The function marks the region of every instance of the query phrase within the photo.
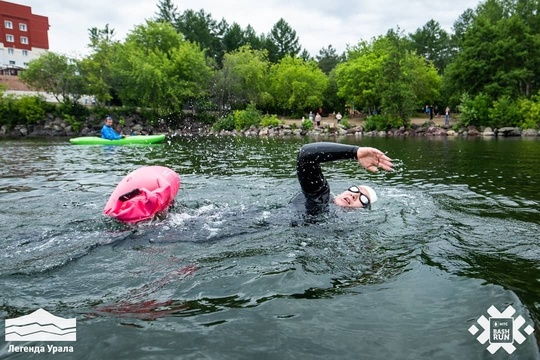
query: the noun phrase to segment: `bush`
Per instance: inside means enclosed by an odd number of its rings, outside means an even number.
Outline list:
[[[268,127],[270,126],[274,127],[278,127],[281,123],[279,119],[278,119],[276,115],[264,115],[262,118],[261,125],[264,127]]]
[[[40,98],[36,96],[27,96],[21,97],[9,96],[0,97],[0,125],[5,125],[10,129],[17,125],[25,125],[37,123],[39,121],[45,119],[46,113],[50,106]]]
[[[517,125],[524,129],[534,129],[538,128],[538,124],[540,120],[540,92],[539,94],[531,97],[531,99],[523,99],[519,101],[517,105],[519,113],[521,117],[521,122]]]
[[[222,130],[231,131],[235,129],[235,120],[233,115],[229,114],[215,122],[212,127],[214,131],[218,132]]]
[[[364,129],[367,131],[386,131],[392,128],[398,128],[403,125],[403,120],[398,118],[387,115],[373,115],[367,117],[364,123]]]
[[[465,93],[461,98],[461,103],[459,106],[461,113],[455,128],[466,127],[471,125],[480,126],[490,126],[496,128],[507,126],[537,129],[540,116],[540,94],[532,96],[530,99],[525,99],[513,100],[507,96],[503,96],[492,102],[490,98],[482,94],[477,95],[473,100],[469,95]]]
[[[70,115],[80,120],[84,120],[88,116],[89,112],[88,108],[80,104],[69,104],[61,103],[56,106],[55,116],[64,117],[66,115]]]
[[[250,128],[252,126],[260,126],[261,120],[261,115],[259,111],[258,111],[253,103],[250,103],[245,110],[238,110],[234,111],[234,118],[235,128],[239,131]]]
[[[464,93],[461,98],[461,102],[458,107],[460,112],[458,119],[458,125],[462,127],[467,127],[472,125],[477,126],[482,126],[489,125],[489,110],[492,106],[492,101],[487,95],[479,94],[473,99],[466,93]]]
[[[63,118],[71,127],[73,131],[78,132],[81,130],[83,123],[77,120],[75,116],[67,114],[66,113],[63,117]]]
[[[17,124],[21,123],[20,114],[18,108],[15,104],[16,100],[13,96],[0,97],[0,126],[5,125],[8,129],[12,129]]]
[[[159,114],[159,113],[152,109],[149,109],[144,107],[140,109],[140,113],[142,118],[146,119],[147,123],[148,123],[153,126],[160,126],[162,118]],[[98,111],[94,111],[94,113],[98,119],[102,119],[106,117],[105,116],[109,115],[110,110],[107,109],[103,107],[99,107]]]
[[[496,128],[499,128],[505,126],[517,126],[524,121],[523,120],[520,112],[518,103],[511,100],[508,96],[503,96],[493,103],[493,107],[489,111],[489,126]]]
[[[347,118],[343,118],[340,123],[345,129],[347,129],[351,128],[351,126],[348,121]]]
[[[302,121],[301,126],[303,130],[308,131],[313,130],[314,126],[314,125],[313,121],[309,120],[310,119],[306,119]]]
[[[33,124],[45,118],[45,102],[37,96],[33,96],[29,97],[27,96],[16,100],[16,105],[18,109],[21,119],[24,119],[24,124]]]
[[[211,124],[215,122],[216,120],[216,116],[211,114],[212,113],[204,112],[199,112],[201,113],[196,113],[194,117],[194,120],[205,124]]]

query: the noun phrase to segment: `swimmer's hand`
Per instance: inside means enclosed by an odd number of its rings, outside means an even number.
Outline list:
[[[360,165],[369,171],[373,172],[377,172],[379,168],[381,168],[387,171],[393,171],[393,165],[392,160],[388,157],[381,151],[375,148],[369,147],[360,147],[357,152],[357,159]]]

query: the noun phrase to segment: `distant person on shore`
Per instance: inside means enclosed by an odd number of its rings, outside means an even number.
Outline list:
[[[305,206],[307,213],[311,215],[319,214],[331,203],[341,207],[350,208],[366,208],[379,199],[374,189],[366,185],[354,184],[337,196],[331,196],[329,185],[322,172],[321,163],[347,159],[354,159],[363,167],[369,171],[376,172],[380,168],[391,172],[393,168],[392,160],[379,150],[371,147],[362,147],[338,143],[324,142],[317,142],[304,145],[298,153],[296,169],[302,192],[293,197],[290,203],[297,208]]]
[[[450,112],[450,108],[448,107],[446,107],[445,112],[445,126],[449,126]]]
[[[321,119],[322,119],[320,113],[317,113],[315,116],[315,122],[317,127],[320,127]]]
[[[340,112],[338,112],[336,116],[337,123],[340,124],[341,120],[342,120],[342,116]]]
[[[308,119],[309,117],[309,120],[313,122],[313,120],[314,120],[312,111],[310,111],[309,114]]]
[[[105,124],[103,126],[101,130],[101,135],[103,139],[114,140],[118,140],[124,138],[125,136],[121,134],[119,134],[112,128],[113,124],[113,120],[111,116],[107,116],[105,120]]]

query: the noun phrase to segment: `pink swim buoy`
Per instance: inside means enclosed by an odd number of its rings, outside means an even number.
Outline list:
[[[180,186],[180,177],[176,172],[166,167],[160,166],[146,166],[135,170],[124,177],[117,186],[111,195],[102,213],[123,222],[132,224],[151,219],[157,214],[166,210],[171,205],[179,190]]]

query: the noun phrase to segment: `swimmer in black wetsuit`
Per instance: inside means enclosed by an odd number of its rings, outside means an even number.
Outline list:
[[[393,166],[392,160],[379,150],[371,147],[361,147],[343,144],[326,142],[318,142],[304,145],[299,152],[297,160],[297,176],[303,191],[292,199],[290,203],[304,202],[308,213],[316,213],[331,202],[341,207],[358,208],[368,207],[378,199],[374,190],[366,185],[353,185],[346,191],[332,198],[330,192],[330,188],[322,172],[320,164],[326,162],[347,159],[356,159],[360,165],[369,171],[376,172],[380,168],[391,172]]]

